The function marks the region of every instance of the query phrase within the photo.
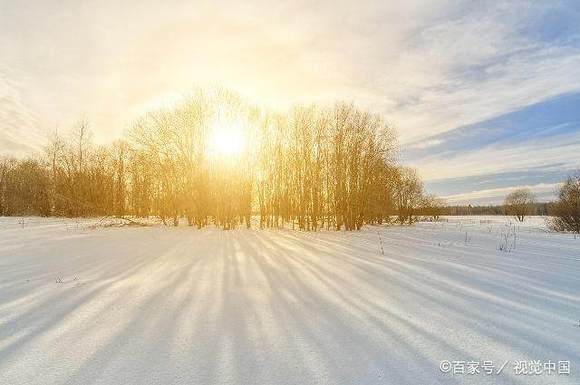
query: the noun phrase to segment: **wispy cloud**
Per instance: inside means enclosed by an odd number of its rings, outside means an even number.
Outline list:
[[[188,92],[193,85],[221,84],[234,89],[259,103],[284,108],[288,103],[331,102],[343,98],[383,114],[398,129],[401,143],[417,150],[431,151],[443,147],[448,139],[439,135],[539,103],[559,95],[580,91],[577,75],[580,62],[580,5],[574,1],[543,2],[515,1],[476,2],[443,0],[394,2],[374,1],[267,2],[263,1],[229,2],[227,6],[213,2],[172,0],[166,3],[104,0],[99,2],[39,2],[32,8],[25,2],[3,2],[0,14],[0,65],[20,72],[16,94],[10,90],[1,106],[4,127],[10,126],[11,136],[24,143],[31,132],[41,132],[69,125],[82,114],[91,119],[98,139],[107,140],[120,133],[143,109],[168,96]],[[456,154],[448,161],[443,153],[413,161],[427,178],[456,177],[498,172],[507,166],[519,169],[568,160],[563,158],[575,150],[574,146],[558,140],[551,141],[562,151],[539,148],[531,162],[516,154],[537,148],[521,139],[510,148],[476,149],[472,153]],[[30,125],[21,124],[8,112],[17,106]]]
[[[529,32],[540,25],[543,15],[555,10],[553,6],[530,7],[530,3],[512,2],[508,5],[498,2],[492,7],[487,6],[461,13],[455,18],[427,28],[419,35],[415,37],[411,56],[421,69],[430,73],[429,81],[422,82],[416,99],[392,112],[409,132],[402,137],[407,141],[421,139],[459,127],[488,119],[561,94],[578,90],[580,86],[575,82],[576,70],[580,64],[580,50],[576,41],[570,43],[569,34],[558,40],[545,41]],[[552,28],[559,31],[560,25],[554,24]],[[559,3],[565,10],[567,5]]]
[[[580,153],[580,111],[577,107],[580,102],[580,92],[553,99],[510,113],[472,125],[464,126],[433,137],[427,140],[417,142],[407,147],[405,154],[407,160],[421,166],[423,176],[429,180],[436,180],[514,171],[537,170],[543,167],[546,171],[556,163],[561,171],[580,167],[580,159],[573,154]]]
[[[443,139],[426,139],[428,140],[423,140],[412,143],[406,146],[407,149],[420,149],[422,150],[434,147],[443,143]]]
[[[553,164],[558,164],[563,169],[572,170],[580,167],[580,160],[577,155],[580,151],[580,132],[553,138],[544,139],[541,143],[528,143],[521,145],[515,145],[510,148],[500,148],[488,147],[478,150],[473,150],[451,158],[439,157],[433,157],[425,160],[421,167],[421,173],[428,180],[434,180],[459,177],[469,175],[486,175],[510,171],[522,171],[539,168]]]
[[[0,66],[0,148],[4,154],[18,155],[22,155],[38,149],[41,139],[37,128],[35,116],[28,106],[23,103],[20,91],[20,87],[16,76]]]
[[[559,184],[549,184],[541,183],[534,185],[518,185],[509,187],[479,190],[445,196],[443,198],[450,204],[466,204],[476,202],[480,204],[501,204],[507,194],[519,188],[525,188],[531,190],[539,201],[545,201],[553,199],[554,196]]]

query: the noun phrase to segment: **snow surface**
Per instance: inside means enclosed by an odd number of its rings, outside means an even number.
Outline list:
[[[420,223],[411,227],[368,227],[359,233],[327,231],[310,233],[288,230],[197,230],[187,227],[103,227],[95,220],[24,218],[0,218],[0,384],[454,384],[579,384],[580,380],[580,240],[571,235],[547,232],[541,218],[530,218],[521,226],[504,217],[454,217],[438,223]],[[511,360],[500,375],[455,375],[439,371],[440,360],[492,360],[495,366]],[[514,375],[513,360],[571,360],[571,375]],[[516,249],[506,253],[497,249],[509,231],[516,232]]]

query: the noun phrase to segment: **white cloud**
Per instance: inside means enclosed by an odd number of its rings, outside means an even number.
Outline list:
[[[439,144],[443,143],[443,140],[439,139],[430,139],[428,140],[420,141],[407,146],[408,149],[414,149],[412,148],[419,149],[423,149],[439,145]]]
[[[481,149],[462,153],[456,156],[450,157],[445,154],[435,155],[421,159],[414,165],[419,169],[423,178],[428,181],[433,181],[470,176],[486,175],[519,171],[527,171],[547,167],[551,164],[557,164],[560,170],[580,168],[580,132],[575,132],[567,135],[563,135],[553,138],[545,138],[540,141],[534,141],[522,143],[515,143],[511,146],[495,147],[485,147]]]
[[[422,79],[415,92],[414,102],[401,106],[395,106],[391,112],[402,128],[402,142],[409,142],[418,140],[465,125],[485,120],[564,93],[580,90],[580,84],[575,80],[580,63],[580,51],[578,47],[558,46],[553,43],[537,41],[519,32],[521,27],[535,18],[543,10],[528,6],[523,7],[516,1],[511,7],[498,2],[496,7],[481,9],[464,15],[458,20],[451,20],[427,28],[416,39],[415,46],[406,57],[412,64],[413,69],[402,78],[412,77],[414,73],[430,72],[428,79]]]
[[[83,114],[92,122],[98,139],[107,140],[120,133],[146,107],[160,102],[159,98],[188,91],[195,84],[223,84],[267,105],[282,107],[291,102],[350,100],[381,113],[398,128],[402,144],[426,139],[416,146],[431,147],[440,143],[428,137],[518,109],[562,93],[580,91],[577,75],[580,67],[580,48],[557,41],[545,42],[526,32],[543,23],[542,14],[565,3],[420,1],[395,2],[375,1],[268,2],[264,1],[231,2],[226,6],[214,2],[174,0],[168,3],[106,0],[98,2],[40,2],[32,8],[24,2],[6,2],[0,15],[0,65],[20,71],[16,87],[11,86],[8,99],[0,107],[5,136],[26,143],[39,132],[67,126]],[[436,154],[416,165],[429,180],[540,167],[555,162],[575,163],[577,144],[552,141],[551,146],[514,143],[513,148],[493,148],[480,150],[451,159]]]
[[[0,149],[4,154],[21,155],[28,153],[33,150],[38,149],[41,142],[41,136],[38,131],[34,115],[27,106],[23,104],[19,84],[14,73],[9,74],[7,70],[0,67]]]
[[[478,190],[459,194],[455,194],[442,197],[447,203],[452,204],[498,204],[502,202],[507,194],[519,188],[526,188],[531,190],[539,201],[546,201],[554,198],[555,194],[554,194],[559,184],[551,184],[541,183],[534,185],[521,185],[502,188],[498,188]]]

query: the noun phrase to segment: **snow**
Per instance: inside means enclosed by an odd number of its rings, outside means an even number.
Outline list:
[[[197,230],[187,227],[103,227],[101,221],[33,218],[0,218],[0,384],[450,384],[580,384],[580,240],[569,234],[547,232],[542,218],[528,218],[523,225],[504,217],[449,217],[443,222],[417,224],[413,226],[370,226],[359,232],[326,231],[310,233],[287,230]],[[497,367],[510,360],[500,375],[442,373],[439,368],[441,360],[492,361]],[[571,375],[515,375],[514,360],[571,361]],[[497,250],[509,229],[516,234],[516,248],[509,252]]]

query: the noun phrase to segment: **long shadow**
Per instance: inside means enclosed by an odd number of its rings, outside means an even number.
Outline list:
[[[443,281],[430,275],[426,286],[423,280],[428,270],[411,270],[407,272],[399,269],[398,273],[405,279],[389,278],[398,281],[397,285],[405,289],[406,294],[414,293],[417,298],[427,298],[436,305],[436,309],[453,310],[451,319],[460,319],[467,329],[478,330],[478,322],[483,321],[487,323],[496,323],[499,314],[506,313],[505,307],[478,296],[463,292],[459,295],[453,295],[453,291],[462,288],[448,279]],[[506,311],[513,316],[502,320],[502,328],[494,334],[487,333],[487,339],[495,341],[510,341],[515,345],[519,344],[521,353],[533,351],[533,345],[540,341],[545,348],[557,353],[559,357],[569,357],[574,350],[571,342],[564,339],[559,339],[568,349],[562,349],[554,348],[554,335],[544,335],[540,333],[550,327],[551,320],[547,319],[537,322],[537,314],[531,314],[533,321],[529,323],[513,322],[511,327],[505,327],[509,319],[518,319],[519,309]],[[454,300],[459,301],[463,298],[468,298],[468,303],[481,304],[489,313],[475,312],[454,304]],[[321,255],[325,254],[310,243],[306,246],[299,242],[290,249],[300,247],[310,247],[313,255]],[[358,258],[351,255],[339,255],[344,262],[351,258]],[[393,269],[393,264],[398,261],[391,257],[389,269]],[[398,262],[404,269],[409,269],[409,266]],[[528,331],[532,335],[532,339],[524,332]],[[377,272],[367,271],[369,275]],[[443,301],[442,298],[448,298],[448,301]],[[330,278],[336,281],[336,276]],[[573,358],[578,354],[572,354]],[[417,290],[422,287],[426,289]],[[363,256],[358,259],[365,259]]]
[[[9,320],[3,322],[0,331],[0,339],[9,337],[17,330],[27,330],[27,332],[21,335],[5,346],[0,353],[0,367],[2,367],[3,357],[10,357],[45,333],[58,328],[60,323],[64,322],[68,315],[76,312],[86,304],[103,294],[118,282],[134,277],[157,260],[163,259],[164,253],[152,253],[159,248],[148,248],[146,252],[139,253],[134,260],[127,259],[121,262],[107,260],[103,261],[110,268],[103,269],[98,258],[92,261],[95,271],[103,271],[100,275],[101,279],[95,279],[95,281],[79,287],[54,283],[50,291],[57,293],[47,296],[46,289],[37,295],[38,303]],[[165,250],[170,252],[175,246]],[[120,252],[114,249],[109,252]],[[84,253],[90,253],[90,249]]]
[[[276,270],[275,266],[264,266],[269,274],[273,275],[271,288],[275,294],[278,289],[292,286],[294,293],[300,296],[300,304],[308,314],[316,315],[319,325],[313,325],[311,320],[301,318],[304,311],[287,313],[292,317],[301,332],[307,334],[308,340],[317,342],[319,352],[324,355],[323,360],[328,367],[328,372],[334,373],[335,381],[349,377],[354,380],[352,371],[347,363],[333,357],[332,353],[341,348],[352,350],[352,357],[357,357],[361,361],[374,362],[382,357],[387,361],[389,356],[399,356],[398,363],[404,362],[403,357],[412,358],[416,361],[415,370],[433,373],[430,366],[433,362],[418,349],[413,349],[397,330],[403,327],[413,329],[414,325],[385,308],[368,310],[361,306],[364,301],[351,286],[343,286],[344,282],[336,283],[337,277],[330,272],[323,273],[307,261],[307,257],[297,257],[296,248],[289,249],[264,237],[260,237],[262,242],[250,254],[256,256],[262,254],[256,250],[267,250],[267,254],[262,257],[262,265],[269,258],[276,258],[276,262],[286,265],[285,273],[295,271],[289,274],[271,274]],[[277,295],[274,302],[288,306],[283,296]],[[396,375],[404,384],[404,377],[410,373],[401,372]],[[387,372],[394,373],[400,369],[395,365],[388,368]],[[323,335],[328,333],[333,337],[329,339]],[[291,276],[293,284],[287,284]],[[322,285],[322,289],[316,289],[317,285]]]
[[[147,288],[146,299],[130,305],[134,310],[129,311],[129,317],[117,331],[108,337],[107,343],[99,347],[75,372],[69,379],[68,383],[87,383],[96,382],[105,375],[107,370],[115,374],[115,382],[140,383],[142,378],[156,379],[157,382],[172,382],[172,374],[166,370],[171,367],[171,361],[180,359],[179,350],[186,351],[190,346],[178,348],[175,343],[182,338],[178,335],[189,320],[184,314],[192,309],[186,304],[191,304],[198,296],[198,290],[202,282],[196,279],[197,273],[208,264],[208,258],[200,257],[192,258],[187,256],[193,246],[191,239],[183,238],[171,251],[164,255],[165,260],[163,264],[155,268],[150,283],[152,287]],[[85,329],[78,335],[86,335],[97,331],[96,325],[91,329]],[[140,288],[135,288],[133,293],[128,293],[130,298],[139,298],[136,292]],[[123,298],[118,298],[110,307],[123,302]],[[137,347],[137,351],[128,350]]]
[[[306,233],[283,231],[204,231],[151,232],[147,244],[138,244],[140,253],[129,249],[144,237],[120,233],[112,239],[125,239],[128,246],[94,246],[108,236],[91,242],[92,252],[74,254],[76,267],[92,279],[81,287],[57,287],[48,295],[35,294],[27,310],[3,321],[0,338],[12,338],[0,352],[0,371],[21,353],[33,347],[70,357],[71,353],[46,345],[63,334],[82,353],[65,382],[73,384],[113,381],[119,383],[167,383],[184,382],[204,384],[313,383],[355,384],[388,383],[463,383],[465,378],[439,374],[439,360],[450,359],[580,359],[569,331],[557,337],[553,324],[566,321],[566,304],[571,312],[580,310],[576,302],[548,296],[545,290],[558,288],[528,275],[530,271],[509,270],[505,262],[486,267],[485,262],[444,260],[414,257],[404,243],[395,243],[381,256],[372,234]],[[498,347],[522,357],[478,357],[478,353],[491,354]],[[537,344],[554,357],[531,357]],[[525,379],[506,375],[502,380],[515,384],[525,383]],[[457,338],[462,335],[483,344],[479,347]],[[539,307],[552,309],[554,314],[541,314]],[[86,348],[83,341],[97,341],[97,345]],[[60,355],[44,359],[56,363]],[[118,252],[119,258],[105,257]]]

